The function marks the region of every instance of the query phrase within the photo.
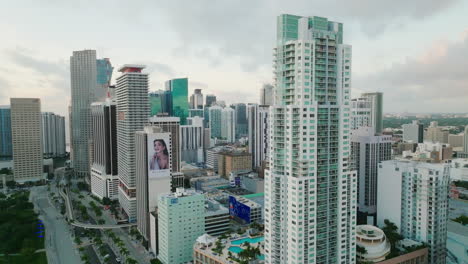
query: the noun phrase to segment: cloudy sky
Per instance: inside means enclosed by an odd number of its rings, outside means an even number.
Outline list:
[[[468,112],[468,1],[464,0],[303,0],[299,1],[269,0],[171,0],[167,1],[143,0],[122,1],[92,0],[28,0],[5,1],[0,9],[0,104],[8,104],[10,97],[41,97],[43,111],[52,111],[65,115],[70,99],[69,58],[73,50],[96,49],[99,57],[108,57],[116,68],[128,62],[146,64],[151,75],[151,90],[161,89],[165,80],[180,77],[189,77],[190,89],[201,88],[204,94],[212,93],[228,103],[241,102],[258,102],[260,86],[272,81],[272,51],[276,35],[276,16],[285,13],[307,16],[316,15],[344,23],[345,43],[353,45],[353,93],[357,95],[364,91],[384,91],[384,112]]]

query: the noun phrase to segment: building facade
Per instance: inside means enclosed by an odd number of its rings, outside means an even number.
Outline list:
[[[383,130],[383,93],[379,92],[374,92],[370,93],[362,93],[361,97],[366,99],[369,103],[371,111],[370,113],[370,117],[371,127],[375,127],[375,133],[377,134],[381,134]]]
[[[277,38],[277,45],[275,49],[275,77],[274,104],[270,109],[270,145],[269,168],[265,170],[265,262],[270,263],[355,263],[356,189],[356,173],[350,169],[350,126],[351,46],[343,44],[343,24],[320,17],[303,17],[291,15],[280,15],[278,19]]]
[[[211,94],[207,94],[209,95],[206,95],[205,106],[208,107],[214,106],[214,105],[216,102],[216,96]]]
[[[257,168],[261,167],[262,162],[268,159],[269,147],[269,135],[268,131],[269,119],[269,106],[253,104],[249,104],[247,107],[248,121],[248,141],[249,151],[252,155],[252,168],[259,169]]]
[[[233,107],[235,111],[235,138],[238,139],[247,136],[248,129],[247,116],[247,109],[245,104],[243,103],[237,103],[239,104],[234,104]]]
[[[378,177],[378,188],[377,209],[378,224],[380,227],[384,226],[384,220],[388,219],[397,226],[399,231],[403,237],[427,244],[429,249],[429,264],[442,264],[446,263],[446,251],[447,229],[450,165],[447,163],[426,163],[417,161],[399,160],[383,161],[379,166]]]
[[[160,116],[152,116],[148,121],[149,124],[153,126],[161,127],[163,132],[168,132],[171,134],[172,142],[172,172],[180,172],[181,155],[180,132],[180,117]]]
[[[142,130],[144,126],[148,121],[149,110],[148,93],[148,85],[149,81],[148,74],[141,71],[146,67],[142,65],[127,64],[118,69],[122,74],[116,80],[117,126],[118,165],[119,181],[119,204],[131,223],[136,221],[136,170],[135,147],[135,132]]]
[[[269,84],[264,84],[261,89],[260,92],[260,105],[264,105],[268,106],[273,105],[273,100],[274,94],[273,96],[274,89],[273,85]]]
[[[43,151],[43,155],[45,158],[56,157],[60,157],[65,156],[66,152],[65,133],[65,117],[49,112],[43,112],[42,115],[42,127],[41,131],[42,133]]]
[[[225,107],[221,112],[221,138],[227,141],[228,142],[232,143],[236,141],[236,114],[235,110],[229,107]]]
[[[407,142],[418,143],[422,143],[424,140],[424,129],[423,124],[419,123],[419,121],[417,120],[413,120],[411,124],[404,124],[402,125],[403,131],[403,141]]]
[[[117,138],[117,108],[116,103],[109,98],[109,99],[104,102],[96,102],[91,105],[93,136],[93,145],[94,151],[93,160],[91,168],[91,191],[93,194],[101,199],[105,197],[112,199],[118,199],[118,188],[119,184],[118,171]]]
[[[11,160],[13,156],[12,142],[11,123],[11,111],[10,106],[0,106],[0,160]]]
[[[174,79],[166,81],[165,85],[167,91],[171,91],[172,95],[172,115],[180,118],[180,124],[184,125],[188,116],[189,105],[188,98],[188,78],[180,78],[178,79]]]
[[[180,132],[181,140],[180,138],[181,150],[181,160],[190,163],[197,163],[204,162],[204,131],[203,118],[199,117],[191,117],[187,119],[187,125],[180,126]]]
[[[358,182],[358,208],[359,212],[369,215],[375,215],[377,212],[377,178],[378,164],[382,161],[389,160],[393,157],[391,156],[392,146],[392,140],[391,136],[385,135],[375,135],[373,127],[362,127],[352,131],[351,141],[353,161],[357,172]]]
[[[14,180],[18,182],[35,181],[43,179],[43,156],[41,132],[41,103],[39,98],[10,98],[11,112],[12,150],[13,148],[13,168]]]
[[[190,109],[203,109],[203,95],[201,91],[201,89],[195,89],[193,94],[190,97]]]
[[[222,152],[218,153],[218,174],[223,177],[228,178],[232,172],[233,173],[244,172],[248,172],[252,170],[252,154],[245,152],[233,152],[230,151],[226,152]]]
[[[174,193],[168,194],[160,196],[158,203],[158,209],[159,253],[158,257],[161,262],[165,264],[181,264],[189,262],[193,260],[193,246],[197,238],[205,233],[205,196],[192,190],[186,190],[180,188]]]
[[[218,106],[213,106],[209,108],[209,126],[211,133],[211,138],[221,138],[222,134],[222,114],[223,108]]]

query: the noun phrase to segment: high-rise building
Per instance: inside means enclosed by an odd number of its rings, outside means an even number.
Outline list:
[[[351,100],[351,130],[353,130],[357,129],[361,127],[373,127],[371,116],[372,109],[371,102],[366,98],[360,97],[362,98],[355,98]]]
[[[86,176],[85,179],[88,180],[90,169],[90,159],[89,155],[91,151],[89,148],[92,136],[91,127],[91,103],[96,101],[103,100],[106,96],[107,89],[112,75],[112,69],[109,59],[96,60],[96,50],[84,50],[82,51],[74,51],[70,59],[71,85],[71,122],[70,126],[72,129],[70,134],[71,138],[72,161],[75,173],[80,176]]]
[[[211,106],[213,107],[209,107],[209,125],[211,133],[211,138],[221,138],[222,136],[222,114],[223,108],[218,106]]]
[[[36,98],[10,98],[11,112],[11,128],[12,138],[13,160],[13,166],[14,180],[18,182],[33,181],[43,179],[43,155],[41,135],[41,106],[40,99]]]
[[[116,102],[109,98],[104,102],[96,102],[91,105],[94,151],[93,159],[91,169],[91,192],[96,196],[102,199],[105,197],[112,199],[118,199],[118,187],[119,185],[118,170],[117,137],[117,111]]]
[[[221,110],[221,138],[225,139],[228,142],[235,142],[236,138],[236,114],[235,110],[229,107],[227,107]]]
[[[123,211],[131,222],[136,222],[136,170],[135,147],[135,131],[141,131],[148,120],[149,111],[148,92],[148,86],[149,80],[148,73],[143,73],[144,65],[125,64],[119,70],[122,74],[116,80],[117,125],[117,138],[119,186],[119,202]]]
[[[377,172],[379,162],[391,159],[392,140],[391,136],[385,135],[375,135],[374,128],[372,127],[362,127],[352,131],[351,141],[352,153],[353,159],[357,173],[358,181],[358,211],[368,216],[370,215],[375,216],[377,207]]]
[[[413,120],[411,124],[404,124],[402,125],[403,131],[403,141],[417,143],[423,143],[424,137],[424,129],[423,124],[422,124],[417,120]]]
[[[356,211],[356,172],[350,169],[350,121],[351,51],[351,46],[343,44],[343,24],[331,21],[322,17],[303,17],[291,15],[280,15],[277,20],[278,24],[275,54],[275,78],[274,105],[270,107],[270,143],[269,168],[265,170],[265,262],[271,263],[355,263]]]
[[[449,134],[448,137],[448,143],[451,147],[456,148],[462,148],[463,150],[464,144],[464,134],[462,133],[458,134]]]
[[[165,114],[172,115],[172,93],[173,92],[169,91],[157,90],[159,91],[151,92],[149,94],[150,112],[150,116],[152,116],[160,114]]]
[[[207,94],[209,95],[206,95],[205,106],[208,107],[214,106],[214,103],[216,103],[216,96],[211,94]]]
[[[156,126],[145,126],[143,131],[136,132],[136,161],[137,183],[137,228],[147,242],[153,243],[150,238],[150,213],[156,211],[158,199],[158,196],[167,193],[171,191],[172,155],[173,146],[171,133],[167,132],[163,132],[163,128]],[[149,245],[152,247],[156,245]]]
[[[235,110],[235,135],[236,139],[239,139],[246,136],[248,131],[247,114],[247,109],[245,104],[243,103],[238,103],[233,105],[233,109]]]
[[[190,97],[190,109],[203,109],[203,95],[201,91],[201,89],[195,89],[193,94]]]
[[[262,162],[268,158],[269,148],[269,137],[268,133],[269,115],[269,106],[253,104],[249,104],[247,107],[248,119],[248,137],[249,151],[252,155],[252,167],[257,169],[261,166]]]
[[[268,106],[273,105],[273,95],[274,89],[273,85],[269,84],[264,84],[260,92],[260,105],[266,105]]]
[[[189,105],[188,98],[188,78],[181,78],[177,79],[167,80],[165,84],[167,91],[171,91],[172,97],[172,107],[173,115],[180,118],[180,124],[184,125],[188,116]]]
[[[187,125],[180,126],[180,132],[181,140],[180,138],[181,150],[181,157],[182,161],[189,163],[199,163],[204,161],[204,132],[203,117],[193,117],[187,118]]]
[[[391,160],[382,162],[379,166],[378,177],[377,217],[379,226],[383,228],[385,219],[388,219],[398,227],[398,231],[403,237],[426,243],[429,248],[429,264],[441,264],[446,263],[446,244],[447,236],[448,204],[450,173],[450,163],[427,163],[415,161],[401,160]]]
[[[42,125],[41,130],[42,136],[43,152],[43,156],[48,158],[53,157],[58,157],[66,155],[65,134],[65,117],[55,114],[51,112],[43,112],[42,115]]]
[[[375,128],[375,133],[377,134],[381,134],[383,130],[383,93],[379,92],[373,92],[371,93],[363,93],[360,97],[367,99],[367,100],[370,104],[370,108],[371,110],[370,114],[371,126]]]
[[[443,130],[442,129],[442,128],[438,126],[438,122],[436,121],[432,121],[427,129],[427,130],[424,136],[424,140],[427,141],[433,142],[448,143],[448,139],[449,131]]]
[[[11,160],[13,157],[12,143],[11,124],[11,111],[10,106],[0,106],[0,160]]]
[[[197,238],[205,233],[205,196],[192,190],[185,190],[179,187],[176,192],[160,196],[158,203],[158,229],[159,253],[158,257],[163,264],[181,264],[189,262],[193,260],[193,246]]]
[[[172,172],[180,172],[181,155],[180,132],[180,117],[175,117],[159,115],[158,116],[154,116],[149,119],[148,123],[153,126],[161,127],[163,132],[167,132],[171,133],[172,143]]]

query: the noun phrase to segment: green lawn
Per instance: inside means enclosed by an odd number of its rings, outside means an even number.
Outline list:
[[[28,259],[20,255],[21,256],[12,256],[8,257],[8,261],[7,262],[6,257],[0,257],[0,264],[26,264],[24,263],[33,264],[47,264],[47,259],[46,254],[45,252],[41,252],[35,254],[34,258],[30,259]]]

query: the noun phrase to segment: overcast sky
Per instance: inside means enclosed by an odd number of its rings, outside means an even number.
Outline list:
[[[73,50],[96,49],[99,57],[108,57],[115,68],[126,63],[141,63],[147,65],[151,80],[150,90],[162,89],[164,81],[172,78],[189,77],[190,91],[200,87],[204,94],[212,93],[228,103],[241,102],[258,102],[260,86],[272,81],[272,51],[276,36],[276,16],[286,13],[308,16],[321,16],[344,23],[344,42],[353,46],[353,95],[366,91],[380,91],[384,93],[384,112],[468,112],[468,0],[326,0],[280,1],[264,0],[208,0],[167,1],[141,0],[124,1],[90,0],[32,0],[4,1],[0,9],[0,104],[8,104],[10,97],[41,97],[43,111],[52,111],[66,116],[70,99],[69,58]]]

